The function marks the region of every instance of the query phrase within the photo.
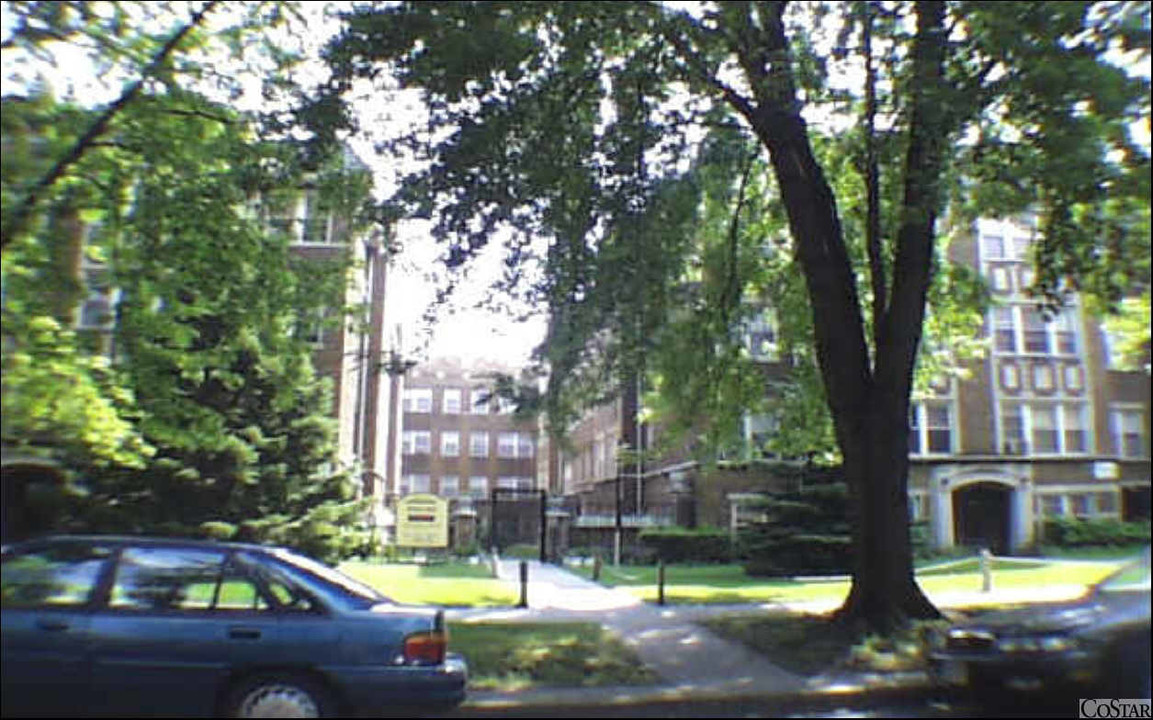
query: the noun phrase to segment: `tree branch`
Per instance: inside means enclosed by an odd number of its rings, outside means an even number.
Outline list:
[[[873,296],[872,300],[874,348],[879,347],[880,330],[887,303],[887,290],[886,271],[882,245],[881,232],[879,172],[875,132],[875,121],[877,110],[876,83],[876,70],[873,63],[872,46],[873,5],[867,0],[862,3],[863,19],[863,52],[865,56],[866,106],[866,168],[867,210],[866,239]]]
[[[211,0],[195,13],[188,24],[179,29],[157,52],[142,72],[141,77],[121,94],[118,99],[104,111],[63,157],[59,159],[33,187],[12,212],[11,220],[0,229],[0,251],[7,247],[11,241],[25,231],[42,196],[58,182],[70,168],[78,162],[96,139],[104,133],[112,119],[139,95],[146,81],[154,76],[167,61],[180,42],[219,4],[219,0]]]

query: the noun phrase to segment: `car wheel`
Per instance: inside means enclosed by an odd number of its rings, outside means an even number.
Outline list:
[[[331,716],[332,705],[327,692],[317,683],[305,677],[293,675],[262,675],[243,681],[230,693],[227,705],[227,716],[238,718],[317,718]]]

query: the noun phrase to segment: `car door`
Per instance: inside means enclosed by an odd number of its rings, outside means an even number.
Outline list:
[[[120,554],[104,608],[92,618],[91,633],[93,710],[103,714],[137,715],[149,714],[205,716],[213,713],[215,691],[229,669],[227,630],[215,621],[212,609],[227,557],[223,549],[161,545],[147,546],[126,547]]]
[[[98,542],[64,541],[17,549],[4,555],[0,577],[0,666],[2,670],[2,703],[4,716],[38,715],[69,716],[85,712],[90,699],[90,628],[95,592],[110,564],[114,548]]]

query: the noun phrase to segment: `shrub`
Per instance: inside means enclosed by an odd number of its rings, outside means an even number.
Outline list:
[[[718,563],[730,561],[734,556],[729,531],[717,528],[663,528],[643,530],[638,537],[645,550],[638,549],[641,561],[653,562],[658,559],[670,563]]]
[[[1043,528],[1045,544],[1061,547],[1120,546],[1150,543],[1150,521],[1126,522],[1110,518],[1085,519],[1077,518],[1050,518],[1045,521]]]
[[[745,566],[746,574],[757,576],[783,576],[848,573],[852,568],[853,550],[848,515],[848,497],[846,485],[840,482],[826,482],[804,486],[794,491],[772,494],[760,507],[766,520],[752,524],[742,532],[741,544],[747,559]]]

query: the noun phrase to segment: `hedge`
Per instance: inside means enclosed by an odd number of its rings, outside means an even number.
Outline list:
[[[734,557],[729,531],[717,528],[702,528],[696,529],[676,528],[646,529],[640,533],[639,540],[655,557],[668,563],[715,563],[728,562]]]
[[[1150,521],[1126,522],[1109,518],[1086,519],[1074,518],[1047,518],[1043,527],[1043,542],[1048,545],[1063,547],[1122,546],[1151,542]]]

